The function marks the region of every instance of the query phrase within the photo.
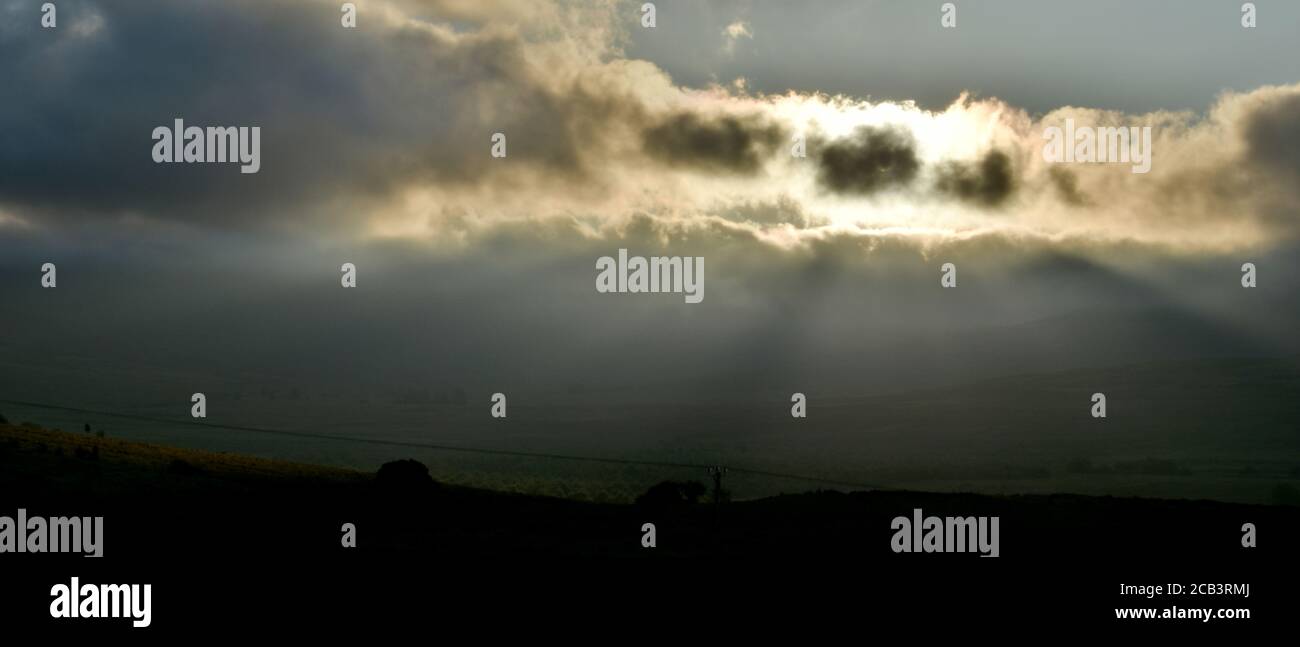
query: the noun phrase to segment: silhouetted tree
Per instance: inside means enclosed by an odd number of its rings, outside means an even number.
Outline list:
[[[384,490],[396,492],[411,492],[429,488],[437,484],[430,475],[427,466],[415,460],[409,458],[385,463],[379,469],[376,476],[376,481]]]
[[[636,499],[636,504],[640,506],[658,509],[669,509],[694,504],[705,494],[706,488],[702,483],[695,481],[684,482],[664,481],[651,487],[643,494]]]

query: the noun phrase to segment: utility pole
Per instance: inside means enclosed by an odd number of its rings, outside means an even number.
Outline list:
[[[728,471],[726,467],[718,465],[710,467],[707,470],[713,481],[713,510],[712,519],[713,531],[712,536],[714,544],[714,549],[720,551],[722,546],[721,527],[721,503],[723,495],[722,484],[722,480],[724,476]]]
[[[728,471],[726,467],[722,466],[714,466],[708,468],[708,472],[712,477],[714,486],[713,489],[713,498],[715,507],[715,511],[722,498],[722,481],[723,477]]]

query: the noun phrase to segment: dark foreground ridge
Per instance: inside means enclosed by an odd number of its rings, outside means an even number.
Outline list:
[[[357,553],[412,554],[599,556],[658,558],[669,556],[830,556],[855,560],[901,559],[969,559],[977,555],[896,555],[891,548],[891,520],[920,508],[925,516],[1000,517],[1001,560],[1059,559],[1061,555],[1245,560],[1278,550],[1284,539],[1295,541],[1300,508],[1197,501],[1055,495],[998,496],[900,491],[851,492],[819,491],[714,505],[706,492],[665,498],[663,484],[634,504],[602,504],[443,485],[416,461],[393,461],[377,474],[145,444],[29,427],[0,426],[0,514],[12,515],[20,507],[44,516],[104,516],[107,555],[151,557],[195,552],[341,555],[342,524],[357,526]],[[1253,522],[1261,537],[1255,549],[1241,548],[1242,527]],[[656,548],[642,547],[644,523],[656,524]],[[256,530],[256,542],[231,541],[230,529]]]
[[[1052,495],[998,496],[897,491],[813,492],[714,505],[704,488],[690,484],[660,484],[635,504],[600,504],[441,485],[418,462],[397,460],[384,466],[378,474],[165,447],[22,426],[0,425],[0,516],[14,516],[20,507],[33,517],[103,516],[102,558],[48,554],[0,554],[7,578],[0,604],[47,623],[50,587],[77,575],[86,581],[154,583],[157,625],[179,627],[237,599],[242,611],[277,619],[290,610],[310,615],[353,612],[355,604],[424,604],[435,594],[451,609],[475,608],[476,600],[509,595],[537,611],[590,603],[639,609],[625,599],[660,600],[725,580],[731,604],[771,604],[775,581],[794,581],[809,597],[799,604],[823,605],[845,585],[856,593],[840,599],[888,615],[943,608],[948,615],[985,619],[1006,614],[1016,622],[1115,623],[1114,607],[1201,606],[1251,608],[1256,624],[1285,617],[1300,532],[1300,508],[1197,501]],[[891,550],[892,519],[912,516],[919,507],[925,516],[999,517],[999,555],[898,553]],[[1251,598],[1147,598],[1117,595],[1121,584],[1250,583]],[[1257,527],[1258,547],[1242,548],[1242,526],[1249,522]],[[342,547],[343,524],[356,525],[356,548]],[[641,545],[646,522],[656,526],[656,548]],[[585,589],[579,597],[555,593],[561,583]],[[616,566],[584,569],[595,561]]]

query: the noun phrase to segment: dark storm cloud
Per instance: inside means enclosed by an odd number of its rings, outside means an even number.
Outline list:
[[[1244,117],[1243,133],[1253,161],[1274,171],[1300,179],[1300,92],[1273,97]]]
[[[953,196],[961,200],[989,207],[999,206],[1015,191],[1016,183],[1011,160],[1007,154],[998,150],[991,150],[977,162],[949,162],[939,166],[936,187],[941,193]]]
[[[203,0],[181,3],[67,1],[58,3],[59,29],[41,29],[38,20],[0,21],[0,73],[7,97],[0,105],[0,205],[42,221],[123,215],[224,225],[248,224],[332,207],[358,213],[357,205],[387,199],[397,189],[418,182],[477,187],[504,169],[489,156],[493,132],[507,133],[511,166],[570,185],[589,185],[587,155],[600,151],[610,129],[638,120],[640,106],[620,84],[619,73],[579,69],[558,81],[530,60],[528,35],[507,28],[459,32],[426,24],[386,20],[377,4],[356,30],[341,28],[337,4],[306,1]],[[257,174],[241,174],[236,164],[153,163],[151,131],[180,117],[189,126],[260,126],[262,167]],[[0,0],[1,16],[31,10],[32,3]],[[436,18],[441,4],[421,5]]]
[[[1051,166],[1049,170],[1049,177],[1057,195],[1061,201],[1070,206],[1084,206],[1091,203],[1090,198],[1079,189],[1077,175],[1073,172],[1059,166]]]
[[[868,195],[884,190],[906,186],[914,179],[921,165],[915,149],[915,142],[910,132],[898,127],[865,127],[858,128],[852,136],[816,146],[819,184],[833,193]]]
[[[59,21],[70,28],[40,30],[35,21],[14,28],[0,44],[0,63],[18,100],[0,103],[0,129],[9,134],[0,153],[0,200],[70,214],[87,211],[144,213],[184,211],[184,217],[199,216],[204,203],[217,198],[231,207],[221,217],[233,219],[255,216],[245,208],[295,199],[354,171],[356,144],[339,125],[367,125],[373,117],[349,60],[365,56],[361,49],[304,17],[302,3],[118,3],[60,2]],[[261,126],[262,170],[245,176],[230,164],[155,164],[151,158],[153,127],[171,124],[176,117],[196,126]],[[101,17],[100,29],[81,34],[70,25],[91,12]],[[318,46],[317,56],[308,62],[298,53],[306,42]]]
[[[698,93],[682,87],[651,62],[628,58],[621,47],[625,29],[638,29],[635,12],[610,0],[374,0],[362,8],[358,29],[341,28],[337,4],[324,0],[192,0],[181,4],[68,0],[59,3],[59,29],[42,29],[32,0],[0,1],[0,226],[56,230],[106,222],[140,231],[195,225],[205,231],[254,228],[332,236],[411,236],[449,245],[471,232],[515,219],[579,219],[592,229],[642,210],[683,220],[703,219],[725,236],[741,229],[794,242],[819,235],[831,202],[886,193],[941,209],[864,213],[873,224],[923,230],[1000,225],[968,210],[937,213],[957,202],[1011,211],[1050,236],[1081,225],[1065,207],[1091,207],[1085,228],[1100,238],[1133,236],[1187,247],[1256,244],[1280,234],[1295,234],[1299,86],[1269,86],[1244,94],[1226,93],[1203,118],[1186,112],[1126,116],[1088,108],[1060,108],[1042,122],[1112,123],[1156,121],[1156,167],[1149,177],[1116,165],[1057,172],[1038,163],[1041,123],[1002,101],[963,98],[942,113],[817,94],[755,95],[742,83]],[[179,117],[189,126],[261,127],[261,172],[243,175],[236,164],[155,164],[151,132]],[[931,157],[932,128],[949,128],[958,142],[994,152],[980,159]],[[827,124],[879,124],[883,118],[897,125],[836,130],[838,137],[809,135],[807,161],[789,158],[790,132],[818,133]],[[491,158],[491,136],[499,131],[508,137],[508,160]]]
[[[642,137],[645,151],[652,157],[668,164],[689,166],[705,170],[723,173],[752,174],[757,172],[767,158],[771,157],[786,139],[787,131],[781,126],[756,115],[732,115],[710,116],[687,112],[672,115],[643,131]]]

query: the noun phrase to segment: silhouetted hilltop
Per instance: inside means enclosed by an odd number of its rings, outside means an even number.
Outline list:
[[[1141,558],[1243,561],[1279,552],[1296,538],[1300,508],[1194,501],[1054,495],[994,496],[898,491],[842,492],[818,491],[715,505],[698,484],[666,483],[651,489],[638,505],[600,504],[450,486],[436,486],[423,464],[413,461],[391,462],[376,474],[226,454],[211,453],[7,424],[0,427],[0,512],[25,508],[38,515],[104,515],[109,555],[153,557],[174,551],[275,556],[380,554],[419,557],[434,554],[618,556],[641,557],[732,555],[838,558],[856,561],[903,559],[890,549],[891,521],[921,508],[925,516],[999,516],[1002,559],[1015,561],[1073,553],[1080,559]],[[1266,540],[1250,551],[1240,547],[1242,523],[1255,523]],[[340,529],[346,522],[357,526],[358,548],[349,553],[340,548]],[[256,531],[256,544],[232,542],[217,527]],[[656,524],[656,548],[641,546],[644,523]],[[917,559],[975,557],[971,555],[916,555]]]

